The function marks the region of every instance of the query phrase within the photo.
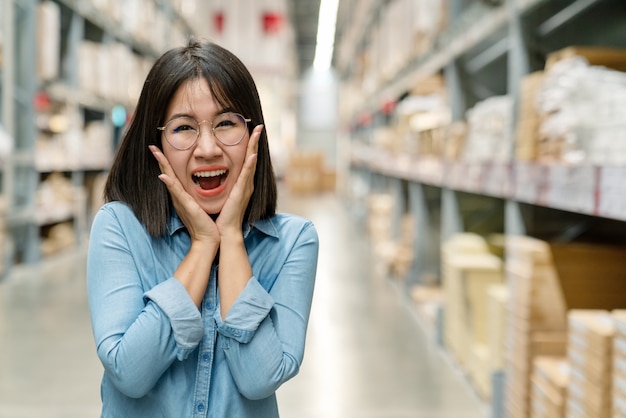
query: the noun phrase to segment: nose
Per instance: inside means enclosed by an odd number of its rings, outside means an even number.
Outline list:
[[[212,157],[217,155],[221,155],[222,149],[219,143],[213,134],[211,127],[211,123],[208,121],[203,121],[199,123],[200,131],[199,137],[196,146],[194,150],[194,154],[204,157]]]

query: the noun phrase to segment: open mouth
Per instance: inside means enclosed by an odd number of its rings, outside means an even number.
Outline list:
[[[214,170],[212,171],[203,171],[194,173],[192,176],[194,183],[197,187],[203,190],[212,190],[218,187],[224,183],[227,176],[228,172],[227,170]]]

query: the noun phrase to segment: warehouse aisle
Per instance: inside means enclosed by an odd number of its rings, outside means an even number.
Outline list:
[[[317,279],[304,362],[300,374],[279,390],[279,400],[283,418],[486,418],[488,414],[484,404],[478,401],[460,375],[452,368],[433,341],[427,339],[396,290],[387,279],[374,275],[363,226],[357,224],[358,217],[351,213],[343,203],[332,195],[294,198],[284,194],[279,203],[282,209],[300,214],[314,221],[320,237],[320,249]]]
[[[340,201],[332,195],[299,197],[281,194],[280,210],[302,214],[315,222],[320,236],[321,246],[316,289],[305,360],[300,374],[278,391],[282,418],[484,418],[488,415],[458,374],[451,368],[432,341],[426,339],[389,282],[372,274],[367,251],[367,244],[353,218]],[[80,418],[97,417],[99,412],[99,383],[101,371],[93,346],[85,297],[84,254],[70,254],[42,267],[14,271],[11,282],[0,284],[0,418]]]

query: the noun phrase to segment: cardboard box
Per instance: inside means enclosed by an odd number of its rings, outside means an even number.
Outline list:
[[[626,339],[626,310],[613,310],[612,313],[614,321],[616,336],[615,334],[615,338]]]
[[[534,161],[538,159],[539,155],[539,133],[540,119],[534,103],[544,75],[543,71],[533,73],[529,74],[522,78],[520,89],[520,101],[518,115],[518,120],[516,130],[516,150],[515,155],[517,160],[522,161]]]
[[[515,314],[528,320],[532,324],[532,328],[538,330],[549,330],[566,329],[566,306],[555,269],[548,265],[537,264],[528,258],[516,258],[509,253],[506,265],[506,272],[511,292],[515,297],[510,299],[511,309]]]
[[[579,243],[573,243],[561,244],[551,243],[550,248],[565,300],[568,309],[601,309],[608,310],[626,308],[626,280],[622,279],[626,270],[626,246],[621,246]]]
[[[530,418],[563,418],[565,415],[565,407],[567,392],[567,385],[569,377],[569,370],[565,358],[561,357],[546,357],[542,356],[536,358],[533,363],[533,374],[531,378],[532,389],[531,394],[531,414]]]
[[[487,346],[479,344],[475,344],[471,349],[470,359],[468,372],[471,380],[479,396],[484,399],[490,399],[491,395],[491,382],[492,372],[489,365],[490,363],[490,353]]]
[[[60,7],[57,3],[50,1],[43,1],[37,7],[37,74],[40,79],[44,81],[50,81],[59,78],[61,50],[61,11]]]
[[[489,368],[492,371],[500,370],[504,368],[504,352],[506,331],[507,309],[506,307],[509,299],[509,292],[508,287],[504,284],[496,284],[488,287],[487,292],[488,296],[487,309],[487,344],[490,355]]]
[[[469,348],[474,342],[486,344],[486,315],[484,309],[486,302],[486,288],[492,284],[502,283],[503,278],[500,259],[490,254],[455,254],[451,253],[443,260],[442,277],[444,292],[444,340],[447,344],[461,365],[467,365],[469,361]]]
[[[300,151],[291,155],[285,174],[285,182],[290,191],[294,193],[301,194],[315,193],[320,191],[322,182],[323,162],[323,155],[319,152],[314,152]]]
[[[607,311],[601,310],[572,310],[568,312],[568,321],[569,343],[572,347],[579,349],[582,353],[586,353],[592,356],[596,355],[603,358],[609,357],[612,353],[613,341],[615,334],[615,326],[612,315]]]
[[[570,46],[548,54],[546,61],[545,69],[547,70],[556,63],[564,59],[579,56],[586,58],[591,65],[596,65],[603,66],[620,71],[626,71],[626,49],[603,47],[577,46]]]
[[[519,413],[527,414],[531,408],[530,404],[532,388],[531,383],[535,358],[547,356],[561,358],[565,357],[566,347],[566,336],[565,332],[560,332],[529,332],[527,336],[523,336],[515,342],[514,338],[513,346],[507,347],[506,356],[506,366],[507,378],[506,382],[507,402],[515,405],[508,409],[523,411]],[[520,415],[526,417],[529,415]]]
[[[609,413],[611,408],[611,401],[612,395],[611,386],[611,379],[609,375],[606,376],[606,381],[599,385],[599,384],[589,381],[586,376],[573,366],[570,371],[570,375],[567,389],[568,399],[576,399],[581,406],[583,410],[592,416],[597,416]]]

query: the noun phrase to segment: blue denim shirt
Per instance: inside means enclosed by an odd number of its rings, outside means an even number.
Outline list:
[[[190,247],[190,238],[184,225],[175,214],[168,222],[168,234],[157,238],[150,236],[128,206],[119,202],[111,202],[102,207],[95,217],[90,238],[87,272],[89,306],[97,353],[104,367],[101,389],[102,417],[212,417],[279,417],[275,392],[280,385],[297,374],[303,358],[306,332],[312,300],[318,253],[318,237],[312,222],[292,215],[280,214],[244,228],[244,240],[254,274],[223,320],[220,313],[217,285],[217,265],[212,268],[209,284],[199,311],[182,284],[171,276]]]

